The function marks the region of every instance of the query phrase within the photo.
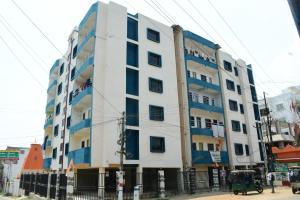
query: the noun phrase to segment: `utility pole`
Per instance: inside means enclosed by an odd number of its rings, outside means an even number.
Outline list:
[[[118,178],[117,184],[118,196],[118,200],[123,200],[123,196],[124,180],[124,163],[123,165],[124,157],[125,153],[126,155],[125,141],[126,137],[125,128],[125,112],[123,112],[122,115],[121,119],[119,121],[120,130],[120,134],[118,142],[118,145],[120,145],[120,151],[118,152],[120,155],[120,163],[119,172],[117,172],[117,180]]]
[[[272,151],[273,143],[271,127],[270,113],[269,109],[267,105],[266,97],[265,96],[265,92],[263,92],[264,98],[265,107],[267,118],[267,122],[266,126],[267,135],[269,134],[270,141],[268,145],[269,153],[268,151],[269,155],[268,162],[269,163],[269,167],[268,171],[274,172],[275,171],[274,168],[274,157]]]

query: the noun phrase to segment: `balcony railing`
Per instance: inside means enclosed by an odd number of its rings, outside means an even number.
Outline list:
[[[51,140],[47,140],[46,145],[46,147],[50,147],[51,145]]]
[[[209,112],[213,112],[222,113],[224,112],[223,108],[218,106],[214,106],[207,104],[197,102],[189,101],[190,108],[200,109],[205,110]]]
[[[83,120],[76,124],[70,127],[70,134],[73,134],[85,128],[89,128],[91,125],[91,119],[87,119]]]
[[[60,59],[57,59],[53,65],[50,70],[50,74],[51,74],[56,71],[58,70],[56,70],[59,65]]]
[[[90,39],[91,38],[95,36],[95,29],[91,30],[82,40],[82,41],[78,46],[77,52],[78,54],[83,50],[85,46],[88,42]]]
[[[185,54],[185,58],[186,60],[190,60],[203,65],[207,66],[211,68],[216,69],[218,68],[217,64],[215,63],[210,62],[209,59],[206,59],[206,60],[203,58],[194,56],[194,55],[189,54]]]
[[[68,153],[68,155],[69,163],[72,159],[75,164],[79,164],[90,163],[90,147],[85,147],[87,148],[82,148],[77,150],[71,151]]]
[[[53,125],[53,119],[54,118],[50,117],[45,120],[44,129],[48,128],[48,127]]]
[[[43,159],[43,168],[46,169],[50,169],[51,164],[52,160],[52,158],[47,158]]]
[[[199,151],[193,150],[192,153],[192,160],[193,164],[212,164],[214,163],[212,159],[212,157],[210,151]],[[228,164],[228,153],[226,151],[222,151],[220,152],[221,162],[223,164]]]
[[[88,67],[94,63],[94,58],[93,56],[94,55],[90,56],[82,63],[80,64],[79,62],[79,67],[76,71],[74,79],[77,79],[81,74],[85,72]]]
[[[47,91],[49,94],[51,90],[54,89],[57,84],[57,80],[53,80],[49,85],[49,86],[47,90]]]
[[[188,79],[188,83],[191,84],[199,85],[199,86],[210,89],[220,92],[221,90],[220,91],[220,86],[215,84],[210,83],[206,81],[201,80],[196,78],[189,77]]]
[[[48,102],[46,106],[46,112],[48,112],[52,110],[54,110],[55,99],[54,98]]]
[[[200,135],[211,136],[211,137],[213,136],[213,132],[212,129],[206,128],[191,128],[190,131],[191,129],[191,134],[194,135]]]
[[[81,30],[85,25],[89,18],[93,13],[97,11],[98,3],[94,3],[90,8],[82,20],[79,25],[79,30]]]
[[[73,94],[72,103],[73,106],[76,106],[76,104],[80,103],[82,99],[88,95],[91,95],[92,93],[92,83],[89,78],[88,81],[85,83],[83,87],[79,88],[76,89]]]

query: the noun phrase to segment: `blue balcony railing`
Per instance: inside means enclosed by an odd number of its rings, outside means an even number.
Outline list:
[[[209,151],[197,151],[193,150],[192,153],[192,163],[195,164],[213,164],[213,161],[211,155]],[[228,164],[228,153],[225,151],[221,151],[220,153],[221,159],[221,163],[224,164]]]
[[[85,60],[85,62],[80,65],[78,69],[78,71],[77,69],[75,75],[74,79],[77,79],[88,67],[94,63],[94,57],[92,56]]]
[[[69,163],[72,159],[75,164],[90,163],[90,147],[85,147],[87,148],[84,148],[72,151],[71,150],[68,154]]]
[[[92,93],[92,87],[88,87],[86,88],[78,94],[75,96],[73,96],[72,103],[73,106],[76,106],[85,96],[93,94]]]
[[[51,146],[51,140],[47,140],[46,144],[46,148],[47,147]]]
[[[194,56],[189,54],[185,54],[185,58],[186,60],[190,60],[203,65],[213,68],[213,69],[217,69],[217,64],[215,63],[213,63],[207,60],[203,59],[199,57]]]
[[[83,120],[76,124],[70,127],[70,134],[73,134],[84,128],[89,128],[91,125],[91,119],[87,119]]]
[[[94,29],[92,30],[84,37],[82,41],[78,46],[77,53],[79,54],[82,50],[89,40],[90,38],[95,36],[95,31]]]
[[[79,30],[81,30],[84,26],[88,20],[89,18],[93,13],[94,12],[96,12],[97,11],[98,3],[99,2],[95,3],[94,3],[90,8],[82,20],[79,25]]]
[[[212,129],[206,128],[190,128],[190,131],[192,135],[198,135],[211,136],[211,137],[213,136],[213,132]]]
[[[216,49],[217,45],[210,41],[200,36],[189,31],[184,31],[183,34],[185,38],[188,38],[197,42],[208,47],[213,48],[211,49]]]
[[[52,89],[54,89],[57,84],[57,80],[53,80],[49,85],[48,89],[47,90],[48,94]]]
[[[60,59],[57,59],[53,65],[50,70],[50,74],[52,74],[55,70],[56,72],[56,70],[59,65]]]
[[[189,77],[188,79],[188,83],[191,84],[199,85],[199,86],[210,89],[220,92],[221,90],[220,91],[220,86],[215,84],[210,83],[206,81],[201,80],[196,78]]]
[[[43,168],[46,169],[50,169],[51,164],[52,160],[52,158],[45,158],[47,159],[43,159]]]
[[[46,112],[47,112],[54,109],[55,99],[54,98],[48,102],[46,106]]]
[[[48,118],[50,119],[47,119],[44,125],[44,129],[48,128],[48,127],[53,125],[53,118]]]
[[[214,106],[202,103],[195,102],[191,101],[189,101],[189,104],[190,108],[200,109],[205,110],[211,112],[223,113],[224,111],[222,107]]]

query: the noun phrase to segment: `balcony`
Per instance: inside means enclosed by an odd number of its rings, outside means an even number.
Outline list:
[[[76,133],[81,132],[85,132],[89,131],[89,129],[91,125],[91,119],[86,119],[84,120],[83,120],[76,124],[70,127],[70,134],[73,135]]]
[[[49,112],[53,112],[54,110],[55,99],[54,98],[48,102],[46,106],[46,113]]]
[[[90,8],[82,20],[79,25],[79,30],[82,30],[85,25],[88,21],[91,15],[95,12],[97,12],[98,4],[99,3],[94,3]]]
[[[91,103],[91,98],[92,90],[91,83],[90,83],[85,86],[81,88],[76,89],[73,94],[72,105],[74,109],[82,110],[83,108],[87,108]]]
[[[191,128],[190,131],[192,135],[201,135],[213,137],[213,133],[212,129],[206,128]]]
[[[91,77],[92,71],[93,71],[92,66],[94,63],[94,58],[95,57],[91,56],[89,57],[84,61],[80,65],[78,69],[76,69],[76,71],[74,79],[78,79],[78,77],[82,77],[81,78],[86,80],[87,78]]]
[[[188,60],[198,63],[202,65],[207,66],[213,69],[216,69],[216,71],[218,67],[216,63],[210,62],[209,59],[205,59],[201,57],[199,57],[189,54],[186,53],[185,55],[185,59]]]
[[[192,153],[192,163],[195,164],[212,164],[214,163],[211,156],[210,151],[197,151],[193,150]],[[226,151],[222,151],[220,152],[221,162],[223,164],[228,164],[228,153]]]
[[[89,164],[91,159],[90,158],[90,147],[85,147],[87,148],[84,148],[72,151],[71,150],[68,154],[69,163],[72,159],[75,164],[85,164],[83,163]]]
[[[53,65],[50,70],[50,76],[52,74],[56,74],[58,72],[58,68],[60,60],[61,59],[57,59]]]
[[[53,126],[53,119],[54,118],[50,117],[49,118],[45,120],[44,129],[48,129],[46,128],[51,127]]]
[[[46,144],[46,148],[47,147],[51,146],[51,140],[47,140]]]
[[[188,84],[192,86],[192,87],[199,88],[208,89],[218,92],[218,93],[221,92],[220,86],[215,84],[210,83],[206,81],[201,80],[196,78],[189,77],[188,80]]]
[[[184,37],[195,41],[210,48],[215,49],[216,49],[217,45],[210,41],[200,36],[189,31],[184,31],[183,33]]]
[[[90,39],[91,38],[95,37],[95,29],[94,29],[90,31],[82,40],[78,46],[77,52],[79,53],[77,54],[80,54],[88,43]]]
[[[224,111],[222,107],[214,106],[207,104],[201,103],[190,101],[189,102],[190,109],[191,108],[205,110],[209,112],[223,113]]]
[[[55,86],[57,85],[57,80],[53,80],[52,83],[51,81],[47,90],[47,93],[50,94],[54,94],[53,90],[54,92],[56,88]]]
[[[52,158],[47,158],[43,159],[43,168],[46,169],[50,169],[51,164],[52,160]]]

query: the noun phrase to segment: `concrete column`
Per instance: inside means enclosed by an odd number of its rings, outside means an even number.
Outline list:
[[[136,177],[136,181],[138,187],[139,185],[139,194],[141,195],[143,192],[143,170],[142,166],[138,166],[136,170],[137,174]]]
[[[159,197],[160,199],[164,199],[166,198],[165,189],[165,183],[164,170],[158,170],[159,184]]]
[[[59,200],[59,196],[60,182],[60,172],[58,169],[57,174],[56,183],[56,187],[55,200]]]
[[[183,172],[184,174],[183,169],[179,169],[177,175],[178,188],[178,192],[179,190],[181,194],[182,193],[184,192],[184,183]]]
[[[105,169],[104,167],[100,167],[99,169],[98,180],[98,198],[102,200],[105,198]]]
[[[50,199],[50,192],[51,182],[51,178],[52,172],[48,173],[48,178],[47,191],[47,199]]]
[[[73,200],[74,198],[73,193],[74,195],[74,171],[70,171],[67,175],[67,185],[66,190],[67,200]]]

